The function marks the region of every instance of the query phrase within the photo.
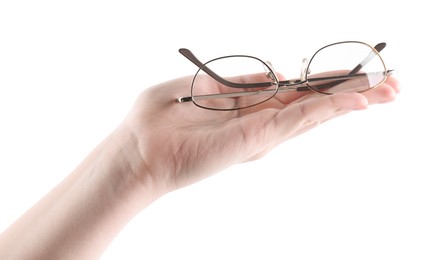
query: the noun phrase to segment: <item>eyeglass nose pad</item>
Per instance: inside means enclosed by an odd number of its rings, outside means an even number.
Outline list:
[[[276,78],[276,77],[273,72],[274,70],[272,65],[271,62],[267,61],[265,62],[267,66],[264,67],[266,74],[266,76],[274,81],[278,80]],[[268,70],[268,68],[266,68],[268,67],[273,71]]]
[[[306,80],[306,76],[311,73],[310,69],[308,69],[309,62],[307,58],[304,58],[302,61],[301,75],[300,79],[301,81],[305,81]]]

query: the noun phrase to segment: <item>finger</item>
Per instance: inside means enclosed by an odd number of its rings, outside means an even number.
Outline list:
[[[273,109],[268,109],[241,118],[242,132],[244,140],[254,140],[246,143],[253,143],[252,149],[248,151],[246,160],[253,160],[259,158],[279,144],[291,138],[307,131],[327,120],[354,110],[363,109],[368,105],[368,101],[363,95],[356,93],[343,93],[334,95],[326,96],[305,100],[299,103],[293,103],[281,110]]]
[[[385,82],[387,84],[391,86],[397,94],[400,92],[400,82],[394,77],[393,76],[389,76]]]
[[[362,93],[367,99],[369,103],[370,104],[385,103],[393,101],[398,93],[400,92],[400,86],[398,80],[393,77],[388,77],[386,81],[384,83],[377,87],[366,92]]]
[[[274,119],[274,123],[279,130],[281,135],[292,137],[304,131],[300,131],[304,129],[308,130],[334,117],[344,114],[353,110],[360,110],[366,108],[368,104],[367,100],[364,96],[357,93],[343,93],[327,96],[323,96],[316,98],[304,100],[303,102],[292,104],[280,111]]]

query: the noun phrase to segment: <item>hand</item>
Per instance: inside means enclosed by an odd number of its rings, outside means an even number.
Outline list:
[[[130,129],[137,141],[139,154],[148,172],[138,172],[140,179],[146,179],[143,175],[147,174],[167,191],[173,190],[193,183],[237,163],[258,159],[280,143],[307,131],[323,122],[354,110],[365,109],[368,105],[393,101],[399,90],[398,81],[390,76],[384,84],[361,94],[357,93],[347,93],[331,95],[326,95],[310,92],[295,92],[279,93],[272,99],[255,107],[233,111],[213,111],[200,108],[191,103],[176,103],[175,98],[187,95],[191,84],[192,77],[185,77],[166,82],[148,89],[141,94],[123,125]]]
[[[58,185],[4,232],[0,236],[0,258],[13,259],[96,259],[129,220],[152,202],[165,193],[195,182],[234,164],[259,158],[277,145],[320,124],[327,120],[354,110],[363,109],[370,104],[392,101],[399,90],[397,81],[391,77],[382,85],[363,94],[349,93],[328,96],[309,92],[294,92],[279,93],[272,99],[258,106],[237,111],[221,112],[202,109],[191,103],[176,103],[174,98],[187,95],[192,77],[186,77],[167,82],[148,89],[142,93],[123,123],[92,151],[79,166]],[[16,241],[21,241],[18,247]]]

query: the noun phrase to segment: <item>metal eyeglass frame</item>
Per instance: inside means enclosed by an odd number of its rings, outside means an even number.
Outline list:
[[[207,74],[223,85],[234,88],[259,88],[270,87],[276,85],[277,89],[252,91],[248,91],[220,94],[214,94],[180,97],[175,100],[180,103],[192,101],[195,105],[205,109],[216,110],[224,110],[228,111],[242,109],[258,105],[270,99],[278,93],[295,90],[298,91],[311,91],[329,95],[334,94],[320,91],[320,89],[327,89],[335,86],[355,77],[365,76],[364,72],[357,74],[367,63],[377,55],[384,66],[384,77],[382,81],[367,89],[359,92],[364,92],[374,88],[380,85],[386,80],[387,76],[392,75],[394,70],[388,70],[379,52],[383,50],[386,46],[386,42],[378,43],[373,47],[366,43],[358,41],[343,41],[330,44],[323,47],[316,51],[310,60],[303,59],[303,66],[300,78],[280,81],[277,77],[269,62],[265,62],[255,57],[246,55],[237,55],[223,56],[203,63],[189,50],[185,48],[179,49],[179,52],[197,66],[199,69],[194,78],[192,84],[193,84],[199,71],[202,70]],[[335,45],[345,43],[358,43],[368,46],[372,51],[356,66],[346,75],[308,78],[310,65],[316,54],[325,48]],[[232,82],[220,76],[210,69],[206,64],[216,60],[231,57],[246,57],[255,59],[265,64],[269,70],[266,74],[275,82],[241,83]],[[206,99],[230,97],[236,97],[259,94],[264,94],[266,91],[271,93],[270,97],[258,103],[243,107],[223,109],[205,107],[198,105],[193,98],[202,99]],[[308,85],[309,82],[321,81],[336,80],[332,82],[314,86],[313,88]]]

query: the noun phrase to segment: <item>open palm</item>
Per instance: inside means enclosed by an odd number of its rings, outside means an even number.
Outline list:
[[[356,93],[346,93],[331,95],[325,95],[310,92],[302,93],[296,92],[280,93],[268,101],[257,106],[245,109],[232,111],[213,111],[200,108],[191,103],[176,103],[174,98],[188,94],[188,89],[191,84],[192,77],[184,77],[163,83],[148,89],[141,94],[124,123],[130,129],[137,140],[141,156],[153,178],[164,181],[167,189],[172,190],[191,184],[234,164],[259,158],[280,143],[307,131],[325,121],[353,110],[363,109],[372,104],[389,102],[393,100],[399,90],[397,81],[390,76],[385,83],[378,87],[362,94]]]

